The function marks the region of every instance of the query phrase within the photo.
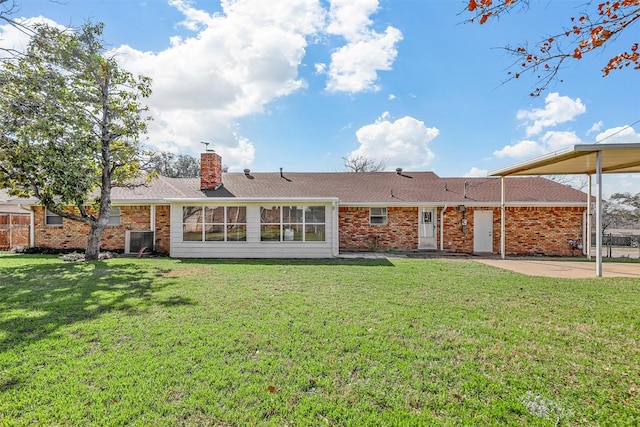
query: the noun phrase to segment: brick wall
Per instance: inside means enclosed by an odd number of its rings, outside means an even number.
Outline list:
[[[170,206],[156,206],[156,224],[155,222],[156,251],[167,254],[170,254]]]
[[[506,254],[529,255],[539,254],[552,255],[579,255],[582,251],[571,251],[568,241],[572,239],[582,239],[583,235],[582,225],[584,208],[578,207],[557,208],[529,207],[514,208],[510,207],[506,209]],[[494,230],[497,215],[497,232],[493,235],[498,237],[498,252],[499,248],[500,229],[499,208],[498,213],[494,213]]]
[[[362,251],[393,250],[393,249],[410,251],[418,249],[418,207],[387,207],[388,220],[386,225],[370,225],[369,207],[339,207],[339,246],[341,251]]]
[[[542,207],[508,207],[507,212],[506,235],[506,251],[508,255],[578,255],[578,251],[572,251],[567,242],[571,239],[582,238],[583,207],[556,208]],[[370,225],[369,207],[339,207],[339,251],[378,251],[393,250],[414,251],[418,250],[418,207],[391,207],[387,208],[388,220],[386,225]],[[474,219],[474,209],[490,209],[493,213],[493,252],[497,254],[500,248],[500,208],[467,208],[467,212],[460,212],[450,206],[445,212],[443,238],[445,251],[473,254]],[[63,226],[44,226],[44,207],[35,207],[35,246],[58,248],[85,248],[88,226],[76,221],[63,219]],[[102,248],[106,250],[124,250],[126,230],[149,230],[150,206],[121,206],[121,225],[107,227],[103,236]],[[157,252],[170,253],[170,206],[156,206],[156,248]],[[437,211],[438,230],[436,236],[438,250],[440,243],[440,220],[442,208]],[[462,218],[467,220],[466,233],[462,227]]]
[[[473,214],[472,210],[468,209],[464,212],[460,212],[454,207],[449,207],[444,211],[443,221],[444,225],[443,244],[445,251],[465,253],[473,253]],[[466,232],[463,231],[462,220],[467,218],[467,225]],[[438,241],[437,245],[440,250],[440,223],[438,223]],[[438,222],[441,218],[442,208],[438,208]]]
[[[572,239],[582,239],[583,207],[508,207],[507,213],[505,250],[508,255],[580,255],[579,251],[573,251],[567,242]],[[339,243],[340,251],[381,251],[393,249],[408,251],[416,251],[418,247],[418,208],[388,208],[388,225],[369,225],[369,207],[339,207]],[[444,250],[459,253],[474,253],[474,209],[491,210],[493,214],[493,253],[498,254],[500,250],[500,233],[501,229],[500,208],[490,207],[467,208],[465,212],[460,212],[454,207],[448,207],[443,218],[444,227],[443,236]],[[436,237],[438,250],[440,248],[440,220],[442,208],[438,208],[437,213],[438,227]],[[466,230],[463,230],[462,219],[467,219]]]
[[[578,251],[572,250],[567,242],[572,239],[582,239],[583,207],[507,207],[506,212],[506,221],[505,228],[506,232],[505,249],[507,255],[579,255]],[[500,249],[501,219],[501,208],[484,207],[468,208],[463,214],[452,207],[447,209],[444,218],[444,249],[449,251],[465,253],[473,253],[474,220],[474,209],[493,210],[493,253],[499,253]],[[463,217],[467,219],[467,225],[466,234],[462,229],[462,221]]]
[[[222,159],[218,154],[211,152],[204,153],[201,153],[201,172],[200,181],[202,190],[212,190],[222,183]]]
[[[86,245],[89,226],[83,223],[63,218],[62,226],[45,225],[45,209],[40,206],[34,206],[35,246],[60,249],[84,249]],[[150,217],[151,207],[147,206],[120,206],[120,225],[106,227],[101,242],[101,250],[125,250],[125,236],[127,230],[150,230]],[[156,206],[156,248],[158,252],[168,253],[170,248],[169,239],[169,206]]]

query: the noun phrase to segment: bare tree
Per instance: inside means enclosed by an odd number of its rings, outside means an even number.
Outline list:
[[[569,186],[581,191],[587,187],[588,182],[588,178],[584,175],[550,175],[545,177],[557,183]]]
[[[361,155],[355,156],[347,156],[342,158],[344,162],[344,170],[350,172],[376,172],[383,171],[386,167],[386,163],[382,160],[378,160]]]

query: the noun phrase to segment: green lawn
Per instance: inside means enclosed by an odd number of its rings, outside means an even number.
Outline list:
[[[0,260],[0,425],[120,425],[161,426],[294,425],[298,426],[387,425],[640,425],[640,281],[608,278],[573,280],[527,277],[464,260],[393,259],[389,260],[261,261],[142,259],[123,258],[91,263],[66,263],[53,256],[1,255]]]

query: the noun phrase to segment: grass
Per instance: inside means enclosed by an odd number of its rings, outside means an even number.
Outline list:
[[[526,277],[465,260],[394,259],[390,260],[258,261],[191,260],[122,258],[90,263],[64,263],[52,256],[4,255],[0,257],[0,425],[131,425],[135,426],[328,425],[638,425],[640,421],[640,285],[635,279],[609,278],[575,280]]]

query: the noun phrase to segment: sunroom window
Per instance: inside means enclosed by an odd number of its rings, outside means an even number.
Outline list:
[[[261,227],[261,241],[305,242],[316,241],[325,241],[325,206],[264,206],[260,208]]]
[[[246,241],[246,207],[240,206],[185,206],[183,209],[183,241]]]

